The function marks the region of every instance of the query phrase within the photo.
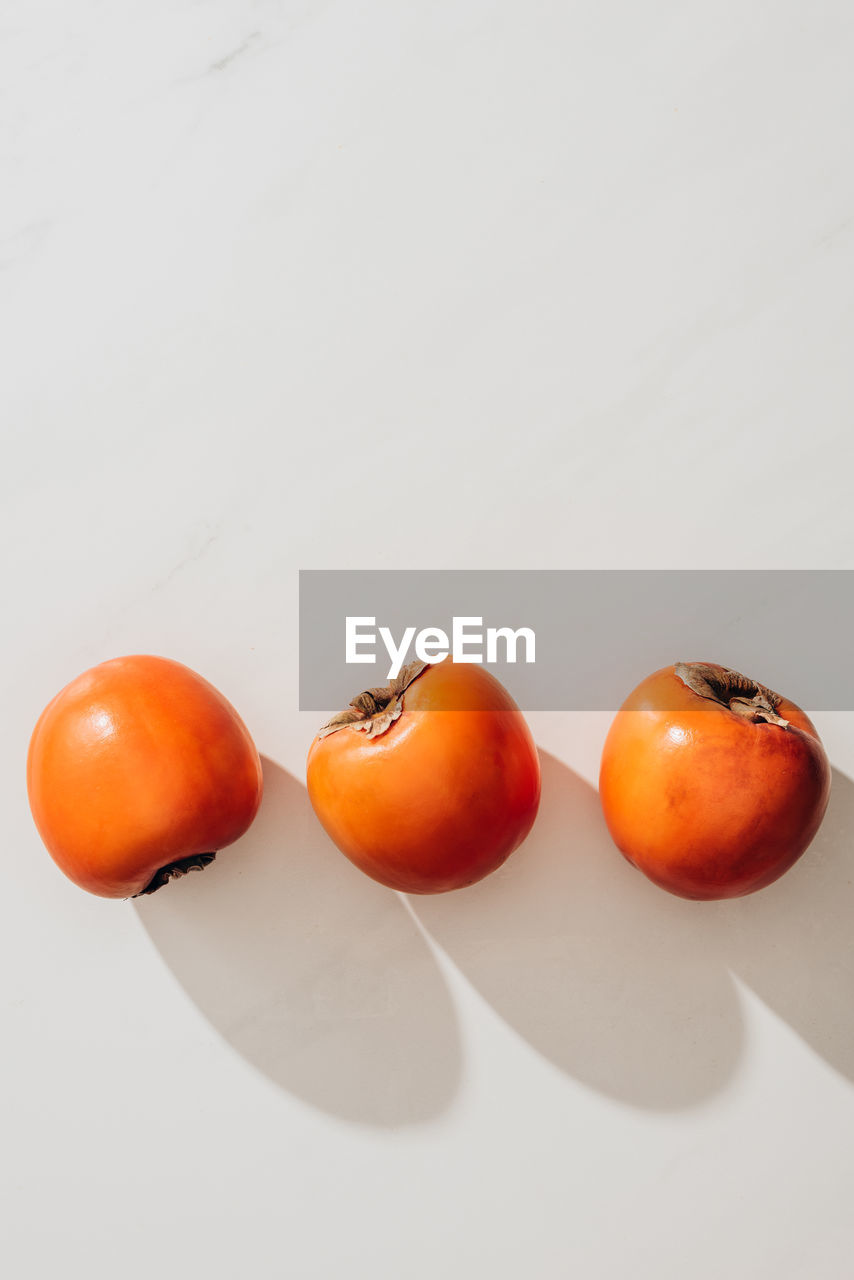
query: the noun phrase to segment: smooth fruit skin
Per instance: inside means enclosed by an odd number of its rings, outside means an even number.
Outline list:
[[[403,714],[383,733],[374,739],[348,727],[313,741],[307,760],[308,796],[321,823],[338,848],[365,873],[392,889],[419,894],[439,893],[471,885],[497,868],[524,841],[536,817],[540,793],[540,768],[536,747],[523,715],[501,684],[482,667],[446,660],[425,670],[405,691]]]
[[[725,706],[694,693],[676,674],[673,666],[654,672],[633,691],[616,716],[604,745],[599,782],[602,809],[611,835],[624,856],[660,887],[687,899],[735,898],[765,887],[787,871],[809,845],[824,815],[830,791],[830,766],[815,728],[803,710],[784,698],[776,709],[790,727],[745,720]]]
[[[182,664],[162,657],[138,655],[107,660],[74,679],[47,705],[33,732],[28,755],[27,780],[31,811],[43,841],[59,867],[77,885],[99,896],[124,899],[143,891],[158,870],[179,859],[220,849],[244,834],[256,814],[262,793],[261,763],[254,743],[236,711],[210,683]]]

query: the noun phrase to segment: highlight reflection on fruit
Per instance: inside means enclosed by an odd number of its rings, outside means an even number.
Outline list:
[[[182,664],[161,657],[138,655],[109,660],[80,675],[61,691],[42,712],[31,739],[26,773],[30,805],[38,831],[56,863],[74,883],[99,896],[121,898],[152,892],[173,878],[211,863],[217,851],[238,839],[252,823],[262,796],[262,773],[257,749],[237,712],[211,684]]]
[[[747,677],[715,663],[679,663],[653,673],[632,692],[616,716],[605,742],[600,771],[600,794],[604,815],[613,839],[626,858],[659,886],[683,897],[701,899],[737,897],[765,887],[785,872],[807,848],[821,823],[830,793],[830,766],[815,727],[798,706]]]
[[[501,684],[480,666],[455,663],[449,658],[436,665],[413,663],[387,688],[365,691],[318,733],[308,753],[307,782],[310,800],[321,823],[336,845],[364,872],[391,888],[412,893],[437,893],[469,885],[495,870],[523,841],[535,820],[540,794],[539,758],[525,718]]]

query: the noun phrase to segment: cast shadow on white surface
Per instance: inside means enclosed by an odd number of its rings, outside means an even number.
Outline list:
[[[697,903],[681,900],[657,889],[621,858],[608,836],[595,790],[556,759],[542,752],[543,794],[539,819],[528,840],[498,873],[460,894],[410,900],[422,923],[500,1016],[539,1052],[590,1088],[636,1106],[664,1110],[693,1106],[723,1088],[736,1066],[744,1046],[744,1019],[733,973],[745,981],[827,1060],[848,1076],[854,1075],[854,1041],[851,1012],[854,975],[852,864],[849,833],[854,829],[854,783],[836,772],[830,810],[819,836],[799,864],[774,887],[736,902]]]
[[[304,787],[278,765],[264,759],[264,802],[249,833],[204,872],[191,875],[134,904],[157,950],[195,1004],[218,1031],[246,1059],[284,1089],[329,1113],[376,1126],[393,1126],[426,1120],[442,1111],[454,1095],[460,1074],[460,1037],[450,996],[435,959],[399,897],[364,877],[337,852],[315,819]]]
[[[722,911],[721,950],[732,969],[829,1064],[848,1078],[854,1079],[854,781],[833,768],[831,797],[823,824],[809,849],[794,868],[768,889],[729,904],[729,912]]]

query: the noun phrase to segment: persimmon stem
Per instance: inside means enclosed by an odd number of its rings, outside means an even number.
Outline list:
[[[731,669],[715,667],[700,663],[677,663],[674,669],[677,676],[700,697],[715,701],[737,715],[752,722],[765,722],[787,729],[790,722],[779,715],[776,709],[782,700],[780,695],[763,685]]]
[[[133,897],[139,897],[153,893],[165,885],[171,880],[180,878],[189,872],[195,870],[201,870],[212,863],[216,856],[216,852],[206,852],[179,859],[159,869],[145,887]]]
[[[386,731],[401,715],[403,708],[403,695],[410,685],[430,664],[417,660],[403,667],[398,676],[391,680],[387,687],[378,687],[363,691],[351,700],[347,708],[334,716],[318,732],[319,738],[346,728],[360,732],[369,738],[378,736]]]

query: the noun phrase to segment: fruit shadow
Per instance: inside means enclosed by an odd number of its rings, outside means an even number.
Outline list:
[[[831,795],[825,819],[809,849],[790,871],[767,889],[731,903],[722,916],[722,947],[732,970],[816,1052],[841,1075],[854,1080],[854,781],[833,768]]]
[[[635,1106],[667,1111],[694,1106],[723,1088],[744,1050],[744,1020],[734,974],[746,982],[825,1058],[847,1075],[854,1073],[851,1002],[854,985],[854,951],[849,942],[854,901],[849,835],[854,817],[854,784],[837,772],[830,809],[819,836],[801,862],[775,886],[739,901],[702,903],[682,900],[657,889],[619,855],[606,830],[596,791],[555,758],[542,752],[543,790],[540,813],[533,832],[521,849],[492,877],[456,895],[410,899],[419,920],[501,1017],[540,1053],[585,1086]]]
[[[460,1038],[451,999],[435,959],[404,903],[394,894],[364,877],[337,852],[315,818],[304,787],[281,767],[264,758],[264,800],[254,824],[240,842],[220,854],[214,864],[134,903],[139,918],[166,964],[197,1007],[230,1045],[279,1086],[328,1113],[378,1127],[422,1122],[444,1110],[456,1091],[461,1069]]]

